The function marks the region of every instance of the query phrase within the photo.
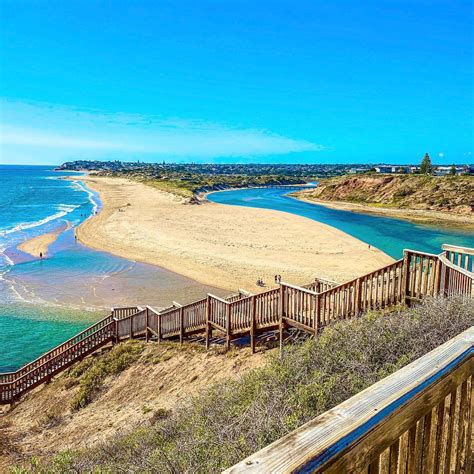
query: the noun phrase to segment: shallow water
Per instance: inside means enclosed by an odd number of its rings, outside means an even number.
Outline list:
[[[256,188],[250,189],[216,192],[208,195],[209,200],[217,203],[277,210],[291,213],[333,226],[369,244],[378,248],[394,258],[400,258],[403,253],[403,249],[408,248],[428,252],[439,253],[443,243],[470,247],[474,247],[474,233],[457,229],[453,230],[448,227],[414,223],[405,220],[332,209],[319,205],[304,202],[285,195],[294,190],[271,188]]]
[[[3,189],[0,198],[0,371],[12,370],[65,340],[107,313],[114,306],[149,304],[158,308],[168,305],[174,300],[186,303],[200,298],[209,291],[221,294],[220,290],[202,285],[190,279],[158,267],[132,261],[87,248],[77,242],[74,237],[74,228],[101,208],[98,196],[86,188],[83,184],[59,179],[64,173],[56,173],[49,167],[20,167],[0,166],[0,180]],[[72,228],[61,233],[56,242],[50,246],[47,258],[32,257],[19,251],[16,247],[20,242],[38,235],[64,227],[65,219],[72,224]]]

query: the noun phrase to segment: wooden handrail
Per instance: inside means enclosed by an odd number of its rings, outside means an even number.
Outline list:
[[[27,391],[48,380],[54,375],[69,366],[82,356],[96,350],[102,345],[110,340],[114,337],[114,321],[110,322],[77,342],[66,349],[56,354],[51,358],[32,368],[27,372],[23,373],[18,377],[10,381],[0,383],[0,403],[10,403]],[[88,345],[91,340],[92,344]]]
[[[423,256],[427,256],[436,258],[439,257],[439,254],[435,254],[427,252],[423,252],[410,249],[404,249],[404,253],[407,252],[411,254],[413,254]]]
[[[57,346],[51,349],[34,360],[24,365],[14,372],[0,373],[0,383],[5,376],[12,376],[15,378],[19,377],[21,374],[30,371],[35,366],[42,363],[46,359],[54,353],[55,353],[59,350],[61,352],[71,346],[72,341],[74,341],[83,336],[91,331],[95,331],[99,326],[107,324],[112,320],[112,315],[108,315],[108,316],[100,320]]]
[[[467,389],[467,379],[473,379],[474,363],[474,326],[417,360],[368,388],[223,472],[230,474],[253,472],[291,473],[298,472],[361,472],[374,462],[378,467],[378,458],[385,449],[394,445],[393,452],[399,453],[400,437],[406,432],[415,433],[417,422],[439,405],[438,413],[443,412],[446,397],[461,385]],[[469,430],[465,431],[465,452],[470,448]],[[427,448],[430,443],[429,438],[419,449]],[[456,455],[460,458],[465,454],[458,448]],[[469,397],[463,401],[466,407],[471,403]],[[473,412],[470,416],[466,423],[472,423]],[[413,465],[409,472],[417,472]],[[454,425],[454,415],[449,422]],[[441,443],[439,438],[432,442]]]
[[[303,287],[295,285],[290,284],[285,282],[281,282],[280,285],[286,287],[294,289],[302,292],[308,294],[317,296],[319,293],[313,291]]]
[[[474,281],[474,273],[467,270],[455,264],[450,261],[444,256],[439,256],[439,260],[446,266],[460,273]]]
[[[230,302],[225,300],[226,299],[221,298],[210,293],[207,294],[210,296],[210,297],[227,305],[228,305],[232,304]]]
[[[474,255],[474,248],[470,248],[466,247],[458,246],[447,244],[442,244],[442,249],[445,251],[450,251],[458,253],[462,253],[468,255]]]

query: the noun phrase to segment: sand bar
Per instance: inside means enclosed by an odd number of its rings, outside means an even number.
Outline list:
[[[254,291],[262,289],[254,284],[260,276],[269,286],[273,285],[275,273],[282,275],[283,280],[297,284],[310,282],[317,276],[342,282],[389,263],[394,260],[384,253],[335,228],[300,216],[278,211],[224,205],[207,202],[201,205],[185,204],[183,199],[143,184],[120,178],[90,176],[79,178],[99,194],[103,204],[103,210],[80,225],[77,231],[78,240],[95,249],[109,252],[119,256],[161,266],[205,284],[231,290],[239,287]]]
[[[41,255],[46,256],[48,252],[49,246],[53,244],[56,241],[60,234],[71,227],[71,225],[68,221],[67,224],[53,232],[43,234],[30,239],[25,241],[18,245],[19,250],[28,254],[35,257],[40,257],[40,253]]]

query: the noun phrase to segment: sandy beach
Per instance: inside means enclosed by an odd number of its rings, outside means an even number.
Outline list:
[[[208,202],[200,205],[186,204],[183,199],[143,184],[124,179],[90,176],[80,179],[99,194],[103,203],[103,211],[84,222],[77,230],[78,239],[87,246],[134,260],[158,265],[202,283],[230,290],[241,288],[252,290],[262,290],[254,283],[261,277],[269,287],[273,284],[275,274],[282,275],[283,280],[297,284],[307,283],[317,276],[342,282],[391,262],[391,258],[382,252],[334,228],[299,216],[277,211],[220,205]]]
[[[71,225],[68,221],[68,223],[55,231],[54,232],[46,233],[25,241],[18,245],[18,249],[34,257],[39,257],[41,253],[43,256],[47,256],[48,250],[50,246],[55,242],[60,234],[71,227]]]
[[[338,201],[325,201],[318,199],[302,197],[299,193],[292,193],[292,197],[308,203],[320,205],[333,209],[390,217],[428,224],[434,224],[444,226],[451,228],[457,228],[465,230],[474,230],[474,216],[470,215],[463,215],[432,210],[426,210],[406,209],[372,206],[363,204]]]

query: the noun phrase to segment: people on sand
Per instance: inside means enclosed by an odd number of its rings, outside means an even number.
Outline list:
[[[281,283],[281,275],[276,275],[274,276],[275,284],[277,284]]]
[[[257,279],[257,283],[256,281],[257,286],[261,286],[261,287],[265,286],[265,284],[262,278]]]
[[[41,251],[39,255],[41,260],[43,259],[43,254]]]

